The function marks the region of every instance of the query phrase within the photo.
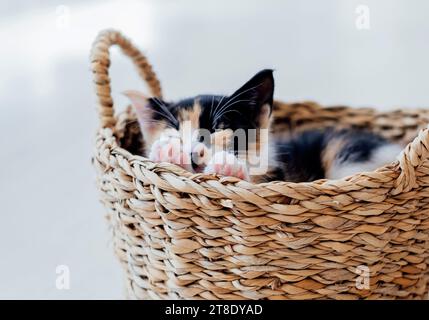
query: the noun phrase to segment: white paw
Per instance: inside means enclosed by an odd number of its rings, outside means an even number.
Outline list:
[[[187,170],[192,171],[191,159],[190,154],[184,151],[179,137],[173,136],[164,137],[157,140],[153,143],[149,155],[149,159],[155,162],[166,162],[175,164],[180,166]]]
[[[211,174],[209,173],[214,173],[226,176],[233,176],[239,178],[243,180],[249,180],[249,176],[247,168],[246,162],[237,158],[234,154],[222,151],[214,154],[214,155],[208,163],[205,169],[204,168],[204,173]]]

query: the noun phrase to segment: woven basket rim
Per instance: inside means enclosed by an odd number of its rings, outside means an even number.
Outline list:
[[[274,181],[268,182],[254,183],[234,177],[226,177],[214,174],[192,173],[174,164],[165,162],[154,162],[142,155],[134,154],[119,145],[118,137],[111,128],[100,128],[98,134],[106,138],[113,138],[111,141],[111,154],[117,154],[125,158],[130,165],[136,165],[144,167],[149,170],[181,180],[187,183],[198,183],[201,187],[201,182],[216,181],[224,185],[235,185],[238,187],[247,189],[266,188],[271,186],[297,188],[305,186],[307,188],[312,186],[322,192],[344,189],[346,190],[357,189],[352,186],[359,186],[359,190],[363,186],[370,189],[371,185],[370,181],[374,178],[379,178],[380,175],[384,175],[388,172],[396,172],[399,176],[398,166],[399,162],[396,160],[373,171],[363,172],[339,179],[320,179],[309,182]],[[116,116],[118,123],[123,115],[128,111],[124,111]],[[208,188],[212,189],[209,183],[204,189]],[[186,192],[182,190],[176,189],[179,192]],[[379,189],[378,185],[373,187]],[[202,192],[194,192],[197,194]],[[121,120],[126,122],[126,119]],[[275,101],[281,103],[281,101]]]

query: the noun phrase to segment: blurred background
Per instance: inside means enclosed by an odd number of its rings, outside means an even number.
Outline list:
[[[90,164],[95,133],[98,125],[89,61],[90,46],[99,31],[106,28],[117,28],[133,40],[148,56],[162,82],[165,98],[171,99],[203,93],[231,93],[261,68],[275,68],[276,98],[287,101],[313,100],[326,105],[376,106],[382,110],[411,107],[427,107],[429,103],[429,40],[429,2],[422,0],[359,0],[232,1],[228,0],[204,1],[191,0],[177,1],[62,1],[0,0],[0,146],[0,298],[45,299],[120,299],[124,297],[121,268],[114,257],[102,206],[98,202],[94,171]],[[111,69],[116,106],[123,106],[127,103],[120,93],[128,89],[146,90],[129,61],[114,48]],[[58,286],[58,277],[63,276],[64,265],[69,276],[69,286]]]

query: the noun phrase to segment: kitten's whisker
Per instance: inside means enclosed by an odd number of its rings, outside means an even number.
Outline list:
[[[159,99],[155,97],[154,100],[163,111],[164,111],[165,115],[169,117],[174,123],[177,122],[177,118],[176,120],[172,114],[171,115],[170,109],[169,111],[166,105],[160,101],[159,100]]]
[[[214,110],[214,116],[218,115],[217,114],[217,111],[223,100],[226,96],[222,96],[220,100],[216,106]]]
[[[213,106],[214,102],[214,95],[212,95],[212,101],[210,110],[209,119],[212,119]]]
[[[221,109],[220,112],[222,112],[226,110],[233,105],[239,102],[249,102],[249,106],[250,105],[254,104],[254,101],[251,99],[245,99],[241,100],[238,100],[234,102],[230,102]]]
[[[173,118],[172,120],[167,113],[166,115],[164,112],[156,111],[158,110],[153,110],[151,111],[160,115],[164,118],[166,118],[166,120],[168,120],[173,123],[175,123],[176,120],[177,122],[177,120]],[[172,121],[173,120],[175,121]]]
[[[259,83],[259,84],[255,86],[240,92],[239,92],[235,95],[230,98],[230,102],[234,101],[233,100],[241,95],[242,95],[242,94],[255,89],[264,83],[262,83],[263,82]]]
[[[171,128],[177,130],[177,129],[174,125],[169,122],[164,122],[164,123],[160,121],[154,120],[145,120],[143,121],[142,122],[142,123],[147,124],[153,124],[160,125],[164,124],[166,127]],[[131,124],[134,122],[131,122],[127,124]]]
[[[159,124],[159,125],[163,123],[161,121],[151,120],[145,120],[144,123],[148,123]],[[166,126],[171,128],[176,129],[171,123],[168,122],[164,124],[166,125]]]
[[[161,124],[162,124],[162,122],[155,120],[145,120],[142,122],[146,123]],[[136,119],[128,122],[127,121],[127,126],[132,125],[136,123],[138,124],[139,122],[140,121]],[[167,122],[165,123],[164,124],[169,128],[176,129],[178,129],[171,124],[172,123]]]
[[[177,129],[178,125],[179,125],[177,121],[178,120],[174,121],[167,115],[163,113],[156,110],[154,110],[152,111],[158,114],[167,121],[170,125],[170,127]],[[157,122],[155,119],[154,122]]]
[[[236,110],[226,110],[224,113],[220,114],[218,118],[215,119],[215,121],[219,118],[223,116],[228,113],[235,112],[243,116],[244,116],[240,111]]]
[[[164,113],[154,110],[153,111],[158,113],[158,114],[162,115],[170,120],[170,122],[176,126],[180,125],[179,124],[178,121],[171,113],[165,105],[161,102],[160,102],[158,98],[154,97],[153,99],[161,109]]]
[[[232,96],[228,101],[229,102],[218,111],[221,112],[227,108],[233,101],[241,95],[249,91],[253,90],[259,86],[262,85],[262,82],[257,85],[248,89],[245,90],[237,93],[237,94]]]
[[[165,115],[167,115],[171,117],[171,120],[177,121],[171,113],[170,111],[164,103],[157,98],[155,96],[153,99],[158,105],[165,113]]]
[[[221,117],[228,112],[227,108],[223,107],[225,108],[223,108],[221,113],[215,115],[216,117],[214,121],[218,120]],[[238,100],[232,103],[228,104],[228,108],[234,105],[235,104],[242,102],[248,102],[253,100],[245,99],[243,100]]]

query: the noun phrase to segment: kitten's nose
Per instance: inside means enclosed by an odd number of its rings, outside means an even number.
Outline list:
[[[193,147],[191,155],[191,160],[193,169],[198,172],[199,169],[203,170],[202,169],[205,164],[205,160],[207,156],[207,150],[203,143],[198,143]]]

